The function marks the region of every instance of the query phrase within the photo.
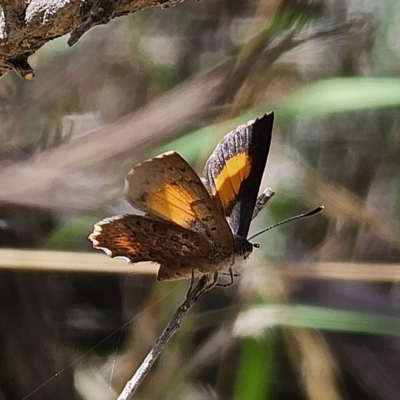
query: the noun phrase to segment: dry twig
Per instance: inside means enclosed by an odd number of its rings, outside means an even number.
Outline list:
[[[127,383],[119,396],[116,400],[128,400],[135,392],[150,370],[152,366],[163,350],[168,342],[179,328],[183,319],[195,303],[201,294],[215,286],[215,281],[210,282],[210,275],[203,275],[190,290],[186,299],[182,305],[178,308],[173,317],[155,343],[153,347],[133,376]]]

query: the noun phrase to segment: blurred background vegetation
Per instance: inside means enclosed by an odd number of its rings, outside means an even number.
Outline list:
[[[262,248],[252,255],[243,274],[231,288],[217,288],[202,297],[139,390],[137,399],[325,399],[399,399],[400,387],[399,211],[400,85],[400,2],[372,0],[206,0],[188,1],[169,10],[152,9],[114,20],[106,26],[96,27],[71,49],[63,37],[44,46],[30,61],[37,74],[29,83],[11,73],[0,81],[0,247],[0,310],[0,399],[115,399],[185,296],[187,283],[155,283],[155,267],[130,266],[93,251],[87,237],[98,219],[133,211],[122,197],[125,175],[134,164],[166,150],[178,150],[200,173],[206,159],[223,135],[238,124],[274,109],[276,117],[272,148],[262,186],[270,186],[278,193],[254,223],[252,232],[323,203],[326,209],[323,215],[279,228],[258,238]]]

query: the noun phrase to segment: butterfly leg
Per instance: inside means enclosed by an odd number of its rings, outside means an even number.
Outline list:
[[[210,281],[209,282],[205,288],[204,292],[210,290],[217,285],[218,280],[218,276],[219,276],[218,272],[214,272],[214,274],[212,276],[212,280]]]
[[[203,287],[199,295],[205,292],[210,290],[217,285],[218,279],[218,272],[214,272],[212,275],[208,274],[204,276],[207,276],[207,282]]]
[[[217,284],[219,283],[215,284],[218,286],[225,287],[229,287],[233,285],[234,281],[234,276],[232,268],[229,268],[229,270],[230,282],[223,284]]]
[[[192,271],[190,284],[187,294],[187,298],[189,297],[192,291],[194,284],[195,280],[194,273],[194,268],[192,268]]]
[[[260,194],[260,195],[257,199],[253,213],[252,219],[254,219],[267,203],[274,195],[275,193],[270,187]]]
[[[205,274],[200,277],[196,282],[194,285],[194,275],[193,277],[193,281],[190,286],[189,290],[187,294],[187,299],[193,296],[194,296],[195,300],[197,300],[200,295],[216,286],[218,279],[218,272],[215,272],[215,273],[211,275],[209,274]]]

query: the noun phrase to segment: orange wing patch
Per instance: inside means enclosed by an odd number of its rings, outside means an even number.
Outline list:
[[[249,176],[251,169],[251,160],[247,153],[241,152],[243,153],[238,153],[226,161],[218,175],[214,179],[213,195],[218,197],[224,209],[227,209],[236,199],[243,181]]]
[[[188,227],[190,224],[196,217],[195,213],[191,206],[195,199],[192,196],[184,187],[177,185],[165,184],[150,193],[144,194],[144,199],[147,207],[161,216],[166,217],[170,220],[181,226]]]
[[[233,250],[233,237],[232,232],[225,218],[216,205],[197,174],[187,162],[178,154],[174,152],[169,152],[136,166],[128,173],[125,194],[128,201],[134,206],[149,214],[178,225],[182,227],[199,233],[207,239],[215,252],[225,256],[231,254]]]

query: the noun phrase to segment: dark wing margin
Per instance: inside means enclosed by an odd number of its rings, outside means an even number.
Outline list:
[[[271,143],[274,115],[272,112],[240,126],[226,135],[209,158],[204,169],[204,176],[205,184],[209,192],[213,197],[217,205],[228,220],[235,235],[247,237],[251,221],[267,159]]]

